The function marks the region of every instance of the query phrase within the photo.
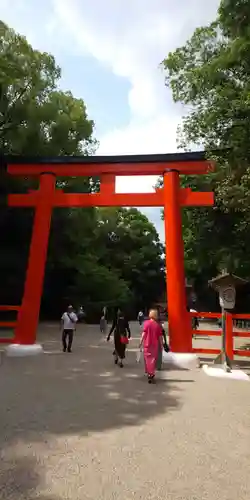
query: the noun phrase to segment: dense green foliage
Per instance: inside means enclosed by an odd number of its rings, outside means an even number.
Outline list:
[[[187,149],[201,146],[207,151],[208,157],[216,160],[216,172],[203,179],[183,179],[183,185],[191,185],[193,189],[214,190],[216,202],[214,209],[195,208],[185,209],[183,219],[187,275],[198,281],[205,281],[214,276],[223,268],[227,268],[242,276],[250,278],[250,257],[247,251],[250,231],[250,144],[249,140],[250,130],[250,0],[223,0],[219,7],[217,19],[207,27],[198,28],[184,46],[169,54],[163,62],[166,76],[166,85],[171,88],[174,101],[186,105],[188,111],[183,118],[178,134],[180,147]],[[219,149],[218,154],[213,152]]]
[[[164,288],[163,248],[154,227],[143,214],[136,209],[117,209],[113,208],[105,209],[94,209],[55,210],[54,225],[52,232],[45,284],[45,295],[44,304],[45,310],[49,310],[51,302],[58,296],[58,290],[64,290],[63,299],[77,303],[83,303],[87,310],[89,317],[100,311],[101,307],[105,304],[112,308],[118,304],[129,309],[132,314],[140,307],[148,307],[158,299]]]
[[[103,305],[113,306],[119,304],[135,310],[139,307],[147,307],[160,297],[164,288],[163,249],[154,226],[137,209],[54,209],[42,305],[42,311],[45,316],[58,315],[69,301],[85,307],[90,317],[98,313]],[[60,71],[51,55],[34,50],[27,41],[0,22],[0,149],[2,154],[37,155],[89,155],[94,153],[97,145],[93,135],[94,123],[88,117],[83,100],[74,98],[70,92],[62,92],[58,87]],[[0,271],[1,275],[0,304],[17,304],[21,302],[34,212],[28,209],[7,209],[6,197],[9,192],[25,192],[37,183],[26,179],[17,179],[7,176],[2,167],[0,181],[0,189],[2,210],[0,219],[1,247]],[[69,192],[90,192],[99,188],[98,179],[71,178],[58,180],[58,186]]]

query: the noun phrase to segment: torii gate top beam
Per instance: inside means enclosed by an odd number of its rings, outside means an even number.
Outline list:
[[[62,156],[49,158],[43,157],[29,157],[9,156],[4,158],[7,165],[7,170],[9,174],[17,176],[38,176],[43,173],[48,172],[61,177],[70,176],[99,176],[103,174],[112,174],[118,176],[149,175],[163,175],[164,171],[169,170],[176,170],[182,175],[196,175],[210,173],[213,169],[213,164],[206,159],[204,152],[189,152],[185,153],[140,155],[108,156]]]

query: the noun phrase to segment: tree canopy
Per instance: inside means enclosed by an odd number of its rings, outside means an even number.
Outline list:
[[[159,298],[165,286],[164,282],[163,249],[155,228],[143,214],[135,209],[98,209],[94,207],[83,209],[54,209],[41,312],[44,316],[58,315],[69,301],[77,305],[82,304],[93,318],[100,314],[101,307],[121,305],[134,311],[139,307],[148,307]],[[0,27],[0,150],[2,154],[53,156],[60,155],[90,155],[95,152],[97,144],[94,134],[94,122],[88,116],[84,100],[75,98],[70,92],[62,92],[59,87],[61,72],[52,55],[34,50],[26,39],[1,22]],[[0,264],[2,285],[0,293],[0,303],[19,304],[22,297],[33,218],[33,209],[7,208],[6,195],[11,192],[26,192],[29,187],[36,186],[37,181],[13,178],[1,170],[0,191],[4,207],[0,220],[0,230],[2,235]],[[99,181],[95,178],[64,178],[57,181],[58,186],[68,192],[90,192],[99,190]]]
[[[185,209],[183,219],[187,274],[193,278],[206,280],[216,274],[224,266],[240,275],[250,277],[250,259],[246,250],[249,236],[250,222],[250,145],[249,141],[250,127],[250,61],[249,57],[250,45],[250,0],[222,0],[218,12],[217,18],[209,26],[197,28],[186,44],[168,55],[162,64],[166,74],[166,84],[172,91],[174,101],[185,105],[187,111],[183,118],[178,131],[179,147],[186,149],[197,147],[205,149],[209,158],[215,159],[217,167],[215,173],[203,178],[183,178],[183,185],[190,185],[195,189],[215,191],[215,208]]]

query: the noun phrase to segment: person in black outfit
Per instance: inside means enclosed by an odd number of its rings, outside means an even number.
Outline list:
[[[108,342],[113,332],[114,335],[114,344],[115,348],[113,353],[114,357],[115,364],[119,364],[122,369],[123,366],[123,361],[125,357],[126,343],[121,340],[125,339],[130,339],[131,335],[130,326],[129,328],[129,323],[123,312],[119,308],[117,314],[116,312],[107,340]]]

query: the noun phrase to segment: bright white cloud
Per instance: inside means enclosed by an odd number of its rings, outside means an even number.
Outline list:
[[[128,103],[131,115],[131,121],[124,129],[120,130],[119,141],[123,154],[133,147],[133,152],[141,151],[145,144],[143,132],[152,126],[152,133],[159,116],[165,115],[169,123],[174,115],[179,114],[179,108],[173,105],[170,92],[165,89],[163,74],[159,68],[159,64],[166,55],[178,45],[185,42],[186,38],[191,35],[195,27],[214,18],[220,0],[178,0],[157,0],[153,2],[149,0],[107,0],[103,3],[98,0],[51,0],[54,7],[53,14],[61,28],[65,26],[65,36],[69,36],[83,53],[91,55],[111,69],[113,73],[127,78],[132,86],[128,96]],[[140,143],[134,141],[133,135],[129,130],[135,130],[135,121],[141,130],[136,133],[141,139]],[[150,143],[153,151],[159,143],[157,136],[152,134]],[[109,140],[103,137],[102,152],[105,144],[109,144]],[[113,131],[116,138],[118,131]],[[172,144],[175,150],[175,139]],[[122,143],[122,133],[125,137]],[[128,143],[128,137],[133,141]]]

